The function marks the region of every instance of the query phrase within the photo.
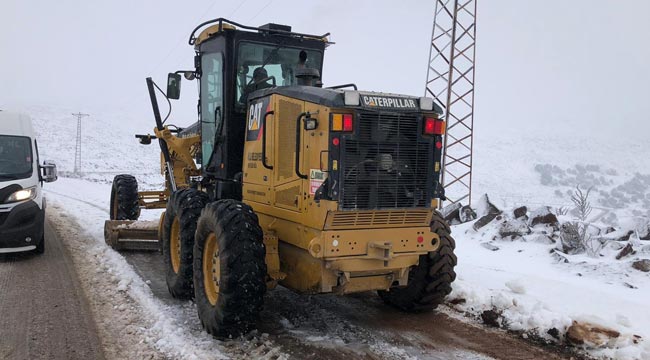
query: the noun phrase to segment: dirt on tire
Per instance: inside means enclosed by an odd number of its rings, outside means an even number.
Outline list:
[[[440,244],[438,250],[425,255],[420,256],[418,265],[411,268],[407,287],[395,288],[385,291],[378,291],[379,296],[388,304],[405,311],[414,312],[430,311],[443,302],[446,296],[452,292],[451,284],[457,278],[454,269],[457,263],[457,259],[454,253],[455,247],[455,242],[450,233],[450,227],[438,212],[434,212],[431,227],[432,231],[439,236]]]
[[[112,185],[110,203],[110,220],[137,220],[140,214],[140,210],[138,196],[138,184],[136,179],[134,176],[126,174],[115,175]]]
[[[202,210],[208,202],[208,194],[195,189],[188,188],[179,190],[172,194],[168,203],[164,219],[162,244],[166,271],[166,280],[169,292],[177,299],[191,299],[194,295],[192,274],[193,264],[193,254],[195,233],[197,222]],[[171,235],[173,222],[178,220],[180,241],[180,262],[178,271],[175,271],[172,265],[171,252]]]
[[[250,206],[235,200],[221,200],[210,204],[203,210],[197,226],[194,254],[194,269],[195,299],[201,323],[208,333],[218,337],[236,337],[246,333],[254,327],[262,308],[266,291],[266,279],[267,269],[265,261],[265,249],[262,230],[258,222],[258,218]],[[211,233],[215,235],[219,254],[220,282],[219,293],[215,304],[210,303],[204,286],[203,255],[206,250],[206,241]]]

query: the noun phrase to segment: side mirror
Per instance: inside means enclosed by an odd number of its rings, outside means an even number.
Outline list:
[[[53,163],[49,161],[44,161],[43,165],[41,166],[42,174],[42,179],[43,181],[48,183],[56,181],[58,177],[56,164]]]
[[[176,100],[180,98],[181,82],[181,75],[174,73],[168,73],[167,90],[167,98]]]

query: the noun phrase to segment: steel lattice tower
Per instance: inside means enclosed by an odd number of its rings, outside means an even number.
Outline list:
[[[447,130],[444,141],[445,145],[441,180],[446,190],[446,195],[450,203],[462,202],[466,204],[471,204],[474,100],[475,66],[476,18],[477,0],[435,0],[436,3],[427,77],[425,96],[432,96],[446,112]]]
[[[84,114],[79,112],[71,114],[77,118],[77,130],[76,139],[75,154],[74,173],[78,175],[81,171],[81,121],[83,117],[89,116],[89,114]]]

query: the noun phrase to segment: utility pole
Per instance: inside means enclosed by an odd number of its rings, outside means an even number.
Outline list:
[[[465,205],[471,205],[473,140],[475,61],[477,0],[436,0],[425,96],[432,96],[445,111],[447,126],[444,142],[445,142],[441,181],[445,188],[447,199],[450,203],[465,202]]]
[[[77,118],[77,130],[76,141],[75,154],[74,173],[79,175],[81,171],[81,121],[83,117],[89,116],[89,114],[85,114],[80,112],[71,114]]]

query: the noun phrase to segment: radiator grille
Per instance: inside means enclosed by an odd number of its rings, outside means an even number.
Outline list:
[[[432,210],[421,209],[423,210],[387,210],[343,212],[332,212],[328,215],[328,219],[326,223],[326,229],[332,229],[357,228],[381,226],[386,227],[417,226],[430,226]]]
[[[416,114],[384,113],[376,112],[361,112],[358,117],[359,129],[354,139],[345,139],[343,146],[343,164],[341,205],[342,209],[369,209],[423,207],[429,206],[430,197],[429,174],[432,161],[432,147],[430,142],[423,142],[419,139],[418,126],[420,119]]]

